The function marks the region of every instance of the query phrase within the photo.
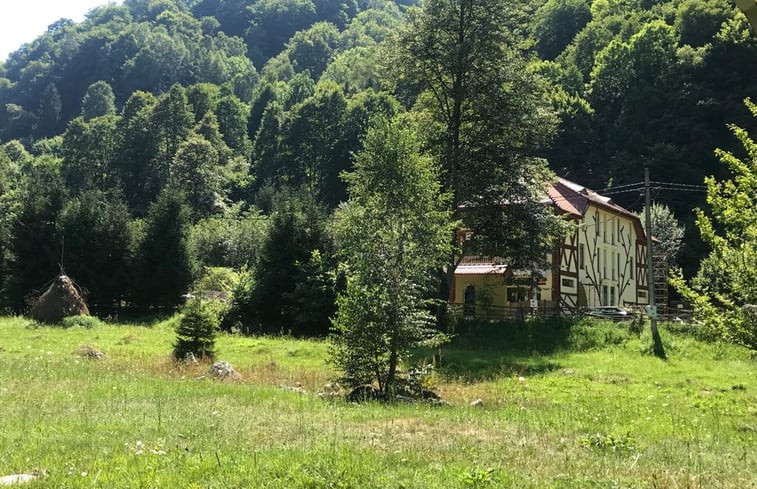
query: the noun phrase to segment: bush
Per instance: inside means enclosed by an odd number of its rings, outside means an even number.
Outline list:
[[[80,315],[72,316],[66,317],[62,320],[61,324],[63,328],[79,327],[88,329],[92,329],[103,325],[102,321],[96,317],[92,316]]]
[[[186,359],[190,354],[199,359],[206,358],[211,360],[215,359],[215,340],[220,321],[219,316],[220,308],[218,303],[214,301],[204,301],[200,299],[192,299],[184,306],[177,331],[177,339],[174,345],[173,355],[176,360]]]
[[[629,329],[618,323],[609,321],[582,320],[572,326],[568,340],[571,349],[577,351],[585,351],[602,348],[608,346],[621,344],[630,339]]]
[[[231,268],[219,267],[204,267],[201,276],[192,284],[191,289],[193,294],[200,295],[206,292],[220,292],[230,297],[239,284],[241,275]]]

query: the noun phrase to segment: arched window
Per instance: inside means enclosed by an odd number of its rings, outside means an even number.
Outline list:
[[[464,303],[463,312],[465,317],[471,316],[475,316],[476,302],[476,289],[474,285],[469,285],[465,288],[464,295]]]

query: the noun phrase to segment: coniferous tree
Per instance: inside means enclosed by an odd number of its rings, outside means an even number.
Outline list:
[[[179,305],[182,301],[181,295],[187,293],[195,273],[195,265],[188,246],[188,240],[190,211],[181,192],[168,187],[162,191],[157,200],[150,208],[146,222],[144,235],[138,247],[137,268],[132,294],[136,303],[143,308],[149,307],[170,308]]]
[[[107,311],[120,307],[129,290],[130,271],[134,242],[128,209],[120,196],[109,194],[96,190],[91,190],[69,201],[62,210],[58,223],[65,248],[63,263],[66,272],[76,279],[79,285],[89,291],[87,298],[88,304],[92,307]]]
[[[21,312],[27,306],[26,301],[30,294],[41,293],[46,283],[60,271],[62,244],[56,224],[65,199],[65,191],[58,168],[59,161],[43,156],[32,165],[20,191],[20,202],[18,210],[11,224],[11,234],[8,245],[10,259],[8,265],[9,276],[5,286],[5,294],[9,307]]]
[[[191,353],[195,358],[213,360],[216,354],[215,349],[215,340],[220,321],[216,310],[211,303],[198,299],[192,299],[183,307],[180,321],[176,331],[176,341],[174,345],[173,355],[175,359],[180,360],[186,359]]]
[[[327,327],[328,316],[314,314],[314,310],[324,310],[329,308],[321,302],[328,294],[321,295],[316,304],[305,304],[303,296],[295,292],[301,281],[304,268],[311,267],[320,268],[312,261],[314,249],[319,251],[317,260],[329,260],[332,255],[330,238],[327,232],[327,214],[324,208],[305,191],[299,191],[294,193],[282,192],[277,195],[267,234],[258,253],[258,257],[253,267],[250,279],[241,281],[239,294],[235,294],[232,315],[247,328],[272,332],[290,331],[296,334],[311,335],[322,333]],[[317,324],[315,330],[305,329]]]
[[[55,135],[58,131],[61,119],[62,103],[58,90],[54,83],[50,83],[45,90],[42,95],[37,115],[38,117],[36,132],[36,136],[46,137]]]

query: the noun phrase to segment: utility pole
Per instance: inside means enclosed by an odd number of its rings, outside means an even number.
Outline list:
[[[747,18],[754,32],[757,34],[757,2],[754,0],[735,0],[735,2],[738,7]]]
[[[657,309],[656,305],[653,257],[653,248],[651,218],[651,202],[650,181],[649,168],[645,166],[645,230],[647,247],[647,269],[648,273],[647,280],[647,290],[648,303],[647,312],[650,319],[650,326],[654,344],[654,355],[663,359],[666,357],[663,345],[657,327]]]

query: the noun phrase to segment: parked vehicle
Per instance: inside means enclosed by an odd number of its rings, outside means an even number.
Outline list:
[[[585,316],[605,319],[618,320],[632,320],[634,316],[625,309],[617,306],[599,306],[595,307],[591,307],[586,311]]]

